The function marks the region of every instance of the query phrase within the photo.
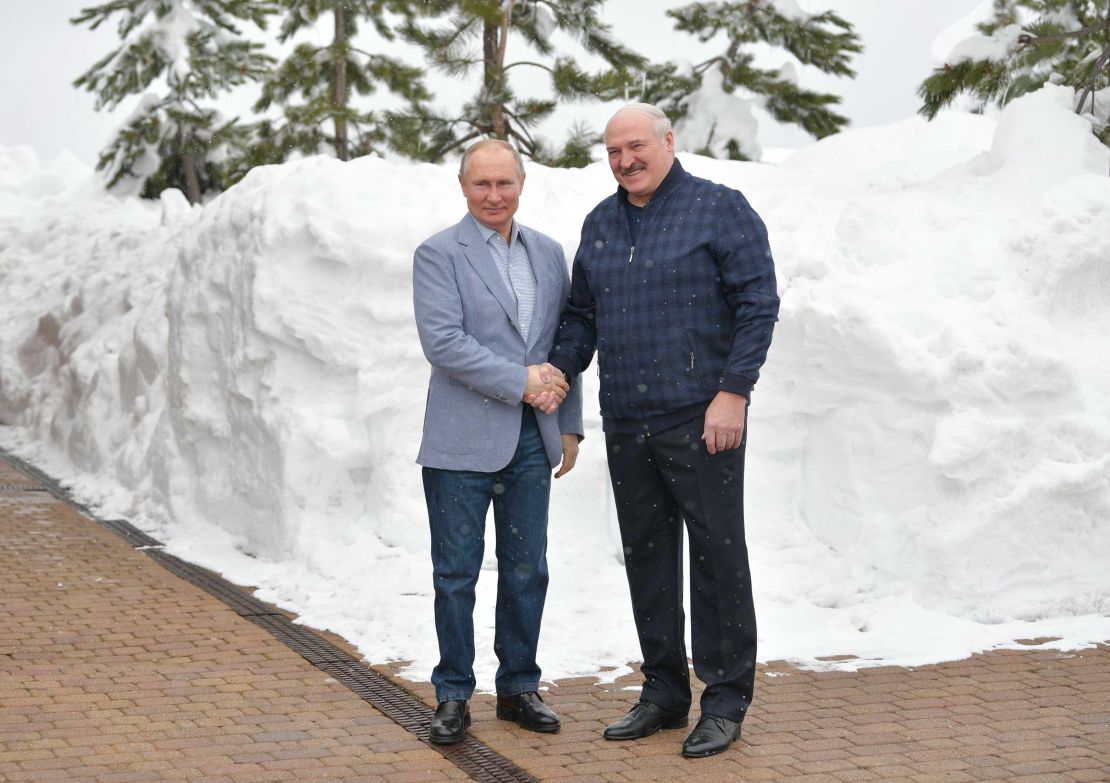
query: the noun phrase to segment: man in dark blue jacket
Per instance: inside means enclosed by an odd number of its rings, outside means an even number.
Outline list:
[[[663,728],[685,727],[692,700],[685,643],[682,591],[682,525],[685,520],[690,541],[692,634],[695,673],[704,683],[700,720],[683,745],[683,756],[698,757],[722,752],[736,739],[753,694],[756,653],[756,627],[743,517],[743,483],[747,403],[767,354],[778,309],[774,269],[764,224],[739,191],[689,175],[674,157],[674,137],[667,117],[654,106],[631,103],[612,117],[604,133],[609,162],[619,187],[586,217],[573,267],[571,289],[550,361],[572,381],[587,368],[597,351],[601,410],[635,620],[642,651],[644,680],[639,703],[604,732],[607,739],[637,739]]]

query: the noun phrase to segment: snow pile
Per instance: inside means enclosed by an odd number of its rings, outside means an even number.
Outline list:
[[[1051,87],[1013,103],[998,122],[959,114],[842,134],[815,144],[777,167],[682,156],[691,171],[742,189],[769,224],[783,295],[782,321],[752,409],[747,505],[763,660],[849,654],[890,663],[922,663],[1035,636],[1061,636],[1063,646],[1110,638],[1110,485],[1110,374],[1100,366],[1110,325],[1110,191],[1106,153],[1069,109],[1067,90]],[[82,177],[50,173],[24,151],[0,150],[0,286],[8,304],[0,319],[0,442],[69,477],[84,497],[153,531],[176,553],[213,568],[354,641],[371,660],[410,659],[412,677],[426,677],[436,659],[426,525],[416,454],[428,374],[411,319],[410,252],[425,236],[461,218],[465,207],[449,166],[318,158],[254,170],[243,183],[201,209],[167,193],[160,205],[90,195]],[[604,464],[595,373],[586,372],[587,438],[576,470],[554,484],[550,550],[552,582],[540,651],[547,677],[599,672],[638,658]],[[614,186],[601,163],[577,172],[530,166],[519,218],[557,238],[572,256],[582,215]],[[479,681],[492,684],[493,574],[478,584]]]
[[[1017,47],[1022,33],[1022,25],[1012,24],[1000,28],[989,36],[977,35],[968,38],[955,45],[943,61],[949,64],[958,64],[964,61],[981,61],[1004,62]]]
[[[729,159],[729,141],[735,139],[741,153],[751,160],[761,160],[763,152],[757,140],[758,122],[753,113],[753,108],[760,105],[760,100],[737,97],[723,89],[723,76],[719,65],[713,65],[703,74],[701,86],[685,100],[686,113],[675,125],[676,148],[682,151],[710,151],[715,158]]]

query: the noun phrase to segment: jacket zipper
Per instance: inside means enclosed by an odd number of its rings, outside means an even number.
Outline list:
[[[626,351],[624,362],[627,371],[631,373],[633,366],[630,361],[630,356],[627,350],[631,342],[628,337],[630,330],[629,321],[630,317],[629,312],[631,301],[632,265],[635,249],[628,221],[628,216],[625,209],[619,207],[618,211],[628,239],[630,247],[628,262],[625,266],[625,283],[623,287],[623,328]],[[617,416],[624,417],[628,415],[627,409],[621,408]],[[627,401],[633,403],[634,396]]]

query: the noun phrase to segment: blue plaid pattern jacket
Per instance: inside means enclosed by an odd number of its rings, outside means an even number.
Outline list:
[[[767,355],[779,307],[773,261],[764,224],[739,191],[688,174],[677,159],[646,206],[634,247],[626,215],[627,192],[623,188],[603,201],[586,217],[572,270],[571,288],[550,360],[573,380],[587,368],[597,350],[601,414],[607,424],[665,419],[676,412],[710,402],[720,389],[749,397]]]

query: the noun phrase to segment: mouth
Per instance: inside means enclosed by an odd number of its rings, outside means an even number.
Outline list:
[[[642,165],[635,165],[631,167],[622,171],[620,176],[627,178],[634,176],[639,173],[645,171],[645,167]]]

